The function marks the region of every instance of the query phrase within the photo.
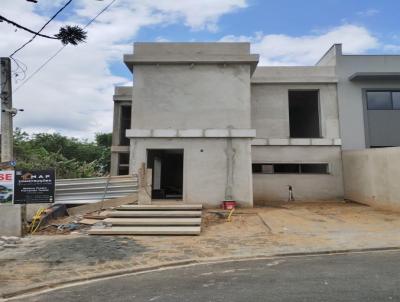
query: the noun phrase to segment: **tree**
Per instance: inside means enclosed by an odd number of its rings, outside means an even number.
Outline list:
[[[102,176],[109,173],[111,151],[110,144],[111,133],[100,133],[96,134],[96,139],[94,143],[64,136],[58,133],[51,134],[45,133],[38,133],[31,136],[17,128],[14,134],[14,150],[17,163],[17,169],[25,169],[29,170],[54,168],[58,178],[73,178]]]

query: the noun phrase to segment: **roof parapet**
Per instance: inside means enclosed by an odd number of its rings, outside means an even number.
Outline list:
[[[250,43],[242,42],[235,43],[225,42],[215,42],[211,43],[134,43],[134,54],[124,54],[124,62],[131,71],[135,65],[155,65],[153,64],[166,65],[195,64],[250,64],[253,73],[259,61],[259,55],[250,53]]]

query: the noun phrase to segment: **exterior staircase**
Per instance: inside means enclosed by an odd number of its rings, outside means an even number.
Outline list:
[[[89,233],[91,235],[199,235],[201,231],[202,211],[202,205],[192,204],[152,204],[148,205],[123,205],[108,213],[103,221],[106,227],[100,228],[93,226]]]

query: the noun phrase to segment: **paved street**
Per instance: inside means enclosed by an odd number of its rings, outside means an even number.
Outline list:
[[[284,254],[357,249],[355,250],[400,247],[400,213],[376,210],[372,208],[351,203],[335,202],[325,203],[289,203],[260,208],[238,210],[232,221],[228,222],[211,211],[204,213],[201,236],[116,236],[104,237],[81,234],[43,236],[31,236],[24,238],[12,248],[4,248],[0,253],[0,298],[14,295],[19,292],[57,284],[112,274],[118,274],[185,261],[211,261],[215,259],[238,258]]]
[[[201,265],[165,270],[133,276],[121,277],[63,289],[33,297],[17,300],[27,302],[39,301],[43,302],[58,301],[70,302],[81,301],[112,302],[127,301],[227,301],[368,301],[400,301],[400,252],[374,252],[367,253],[283,258]]]

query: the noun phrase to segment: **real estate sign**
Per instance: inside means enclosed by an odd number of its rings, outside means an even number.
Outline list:
[[[12,203],[13,199],[14,191],[14,171],[8,171],[4,170],[6,171],[0,171],[0,202],[1,204],[8,203]]]
[[[55,181],[55,175],[54,170],[37,170],[31,171],[23,170],[25,171],[17,170],[15,173],[15,185],[14,204],[47,203],[54,203]]]

